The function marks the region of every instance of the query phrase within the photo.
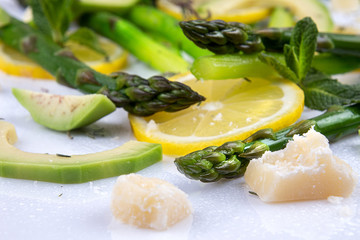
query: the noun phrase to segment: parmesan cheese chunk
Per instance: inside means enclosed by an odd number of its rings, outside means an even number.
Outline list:
[[[123,175],[118,178],[112,193],[112,203],[111,207],[114,216],[124,223],[134,225],[143,228],[149,228],[159,230],[164,230],[178,222],[191,214],[192,209],[185,193],[173,185],[163,180],[155,178],[148,178],[135,174],[131,174],[127,175]]]
[[[326,199],[330,196],[348,197],[352,192],[356,184],[356,175],[347,163],[333,155],[326,137],[311,128],[304,136],[294,135],[294,140],[289,142],[285,149],[274,152],[267,151],[261,158],[250,161],[245,174],[245,180],[252,191],[256,192],[260,199],[266,202],[275,202],[320,199]]]

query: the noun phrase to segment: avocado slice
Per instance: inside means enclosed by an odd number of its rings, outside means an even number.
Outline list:
[[[295,25],[295,21],[293,15],[286,9],[282,7],[275,7],[272,12],[269,18],[269,22],[268,27],[273,28],[287,28],[292,27]]]
[[[11,123],[4,121],[0,121],[0,177],[24,179],[60,183],[80,183],[136,172],[157,162],[162,159],[162,149],[160,144],[149,143],[136,141],[130,141],[114,149],[96,153],[81,155],[75,155],[69,156],[58,154],[56,155],[25,152],[20,150],[12,145],[18,140],[15,128]]]
[[[92,94],[79,96],[63,95],[65,96],[31,91],[17,88],[12,89],[13,94],[23,107],[25,107],[30,113],[35,122],[54,130],[61,131],[67,131],[85,126],[96,121],[97,120],[114,111],[116,107],[105,95],[99,94]]]
[[[255,1],[252,1],[261,6],[276,7],[281,7],[286,8],[299,20],[305,17],[311,17],[318,27],[319,31],[325,32],[332,31],[334,27],[334,24],[329,11],[322,1],[318,0],[303,0],[299,1],[287,0],[274,0],[270,1],[266,0],[259,0]]]

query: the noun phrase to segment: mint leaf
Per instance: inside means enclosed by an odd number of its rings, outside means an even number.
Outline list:
[[[290,44],[293,48],[294,54],[297,57],[298,65],[296,68],[292,68],[294,65],[288,65],[295,73],[297,73],[297,77],[301,80],[305,78],[307,74],[311,67],[312,61],[316,48],[318,32],[316,25],[310,17],[306,17],[301,20],[297,22],[293,30],[291,35]],[[291,62],[294,61],[291,59],[286,60],[288,63],[288,60]]]
[[[292,70],[295,74],[296,76],[296,80],[294,80],[295,83],[299,83],[300,81],[299,77],[298,79],[300,68],[299,70],[300,66],[296,53],[295,52],[295,47],[287,44],[285,45],[284,46],[284,51],[285,61],[288,68]]]
[[[259,60],[264,63],[267,64],[276,70],[282,77],[290,80],[296,82],[298,82],[297,76],[296,75],[291,69],[284,65],[278,60],[274,57],[264,53],[260,53],[258,56]]]
[[[305,97],[305,105],[312,109],[321,110],[325,110],[334,105],[342,106],[356,103],[360,103],[360,84],[352,85],[345,85],[321,72],[311,67],[313,58],[316,48],[318,32],[316,25],[311,19],[307,17],[299,21],[294,28],[291,35],[290,44],[284,45],[283,53],[285,58],[286,66],[273,57],[263,53],[259,54],[258,56],[261,61],[271,66],[283,77],[293,81],[304,91]]]
[[[305,79],[303,82],[303,88],[305,96],[305,105],[312,109],[321,110],[325,110],[334,105],[347,105],[355,103],[360,103],[360,84],[353,85],[349,85],[343,84],[338,81],[334,79],[328,78],[319,78],[320,74],[318,77],[311,76],[312,79]]]
[[[91,30],[87,28],[83,27],[78,29],[77,30],[68,36],[67,41],[69,40],[75,42],[76,42],[89,48],[105,56],[107,55],[103,48],[101,46],[97,35]]]

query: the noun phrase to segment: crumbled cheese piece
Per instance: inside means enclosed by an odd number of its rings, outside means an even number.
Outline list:
[[[260,199],[266,202],[274,202],[317,199],[326,199],[330,196],[348,197],[352,192],[356,184],[356,175],[347,163],[333,155],[328,143],[326,137],[312,129],[303,136],[294,135],[294,140],[289,142],[284,150],[273,152],[268,151],[260,158],[252,160],[248,166],[244,177],[246,182],[252,191],[256,192]]]
[[[120,176],[114,186],[112,196],[112,204],[111,206],[113,214],[116,218],[127,224],[135,225],[135,226],[143,228],[149,228],[159,230],[164,230],[180,221],[190,215],[192,211],[191,205],[185,193],[173,185],[163,180],[155,178],[148,178],[135,174],[129,174]]]

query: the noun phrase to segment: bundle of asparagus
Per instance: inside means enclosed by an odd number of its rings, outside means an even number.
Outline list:
[[[313,126],[318,131],[330,139],[335,139],[348,134],[356,132],[360,125],[360,84],[349,86],[343,84],[312,67],[312,62],[315,51],[322,52],[328,52],[359,57],[360,53],[359,37],[354,35],[344,35],[319,33],[315,24],[310,18],[304,18],[295,25],[294,29],[267,29],[259,31],[253,31],[249,26],[237,23],[228,23],[216,20],[214,21],[194,20],[180,23],[185,35],[200,47],[209,49],[215,53],[221,54],[232,53],[241,51],[245,54],[259,52],[264,50],[283,49],[286,66],[274,57],[264,52],[258,54],[258,59],[272,67],[283,77],[293,81],[303,89],[305,94],[305,105],[314,109],[324,110],[334,105],[344,105],[338,109],[299,123],[274,133],[271,129],[260,130],[245,140],[227,142],[220,146],[212,146],[175,159],[175,163],[179,171],[189,178],[206,182],[213,182],[223,178],[233,178],[242,176],[245,172],[250,160],[261,157],[265,151],[275,151],[285,147],[295,134],[302,134],[306,132]]]

